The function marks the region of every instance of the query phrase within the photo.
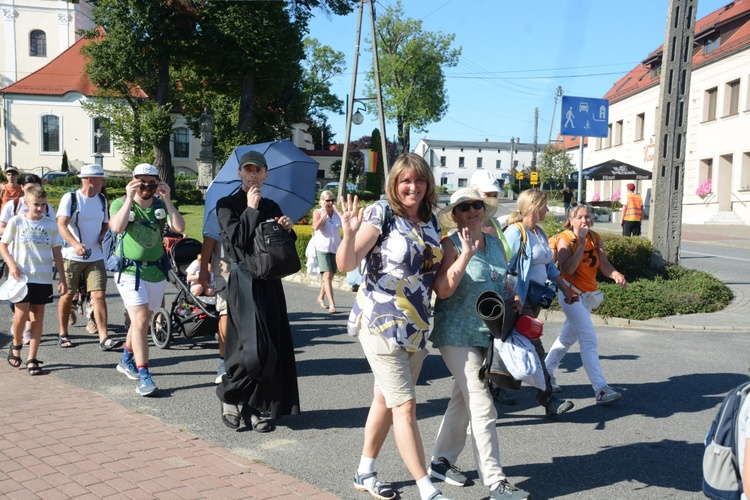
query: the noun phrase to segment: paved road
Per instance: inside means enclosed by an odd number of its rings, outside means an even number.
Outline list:
[[[747,377],[750,336],[744,333],[600,327],[602,365],[611,384],[624,392],[624,401],[611,408],[596,407],[576,350],[569,353],[557,378],[564,388],[563,395],[576,403],[574,411],[555,423],[545,419],[529,388],[517,393],[518,405],[500,407],[499,430],[503,462],[510,478],[538,498],[700,498],[701,440],[723,394]],[[350,480],[360,452],[363,425],[371,395],[372,378],[357,342],[345,334],[345,319],[354,294],[338,291],[337,306],[344,312],[332,316],[316,307],[314,288],[289,283],[285,285],[294,330],[303,414],[282,419],[275,433],[231,432],[220,424],[213,382],[217,354],[216,343],[208,337],[197,343],[178,339],[169,350],[152,349],[152,368],[162,396],[146,400],[136,395],[133,383],[114,370],[117,354],[100,352],[94,338],[80,326],[72,328],[75,349],[57,349],[53,333],[45,336],[40,355],[50,375],[90,391],[247,458],[255,460],[345,499],[368,498],[352,489]],[[437,354],[427,358],[418,389],[418,415],[428,456],[450,392],[451,377]],[[419,498],[390,437],[379,461],[380,476],[394,483],[406,499]],[[441,484],[443,491],[456,500],[485,498],[485,488],[477,484],[463,489]],[[110,286],[111,324],[121,319],[116,291]],[[54,309],[47,309],[45,332],[56,332]],[[549,323],[544,334],[548,345],[559,331],[559,324]],[[474,469],[471,454],[466,450],[459,465],[470,471]],[[76,428],[76,415],[71,413],[59,426]],[[9,314],[0,319],[0,331],[7,332]],[[0,334],[3,346],[9,342],[6,334]],[[124,333],[124,327],[112,327],[115,332]]]

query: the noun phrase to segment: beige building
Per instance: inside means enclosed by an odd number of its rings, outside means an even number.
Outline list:
[[[699,20],[696,24],[688,117],[683,206],[683,223],[721,223],[750,224],[750,102],[750,0],[740,0],[731,3]],[[663,46],[646,56],[644,61],[617,82],[604,97],[609,100],[609,133],[607,138],[590,138],[584,154],[584,169],[613,159],[651,171],[654,167],[655,131],[660,117],[658,107]],[[618,190],[624,197],[627,181],[587,181],[586,192],[589,200],[598,192],[602,200],[609,200]],[[645,196],[650,190],[652,181],[638,181],[638,191]]]

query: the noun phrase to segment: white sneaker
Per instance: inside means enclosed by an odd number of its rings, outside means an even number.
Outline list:
[[[556,382],[556,381],[555,377],[551,375],[550,378],[550,383],[551,389],[553,393],[557,393],[561,392],[561,388]]]
[[[29,343],[31,339],[31,330],[29,329],[25,329],[23,333],[22,340],[23,345],[25,345]]]
[[[613,403],[620,400],[622,396],[619,392],[615,391],[608,386],[606,386],[596,392],[596,405],[604,405],[608,404]]]
[[[215,384],[221,384],[222,380],[222,377],[226,374],[225,363],[223,359],[222,361],[220,361],[219,367],[217,371],[217,375],[215,379]]]

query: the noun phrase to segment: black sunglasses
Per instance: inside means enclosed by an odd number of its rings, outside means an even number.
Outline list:
[[[482,200],[477,200],[477,201],[461,203],[454,208],[454,213],[456,209],[461,212],[468,212],[472,208],[476,210],[480,210],[485,208],[485,204]]]
[[[156,183],[145,183],[141,182],[139,187],[141,188],[139,189],[151,189],[153,190],[157,188],[158,184]]]
[[[423,272],[428,272],[432,269],[434,262],[434,258],[435,256],[432,248],[429,244],[425,244],[425,248],[423,252],[423,263],[421,268]]]
[[[323,202],[330,203],[328,202],[332,203],[336,201],[333,199],[327,199],[322,201],[325,201]]]

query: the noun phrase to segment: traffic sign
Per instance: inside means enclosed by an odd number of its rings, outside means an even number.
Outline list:
[[[523,180],[524,178],[524,173],[522,172],[517,172],[515,175],[516,180]]]
[[[532,184],[533,185],[538,184],[538,173],[537,171],[534,171],[530,172],[530,184]]]
[[[608,111],[609,103],[607,99],[589,98],[583,97],[563,96],[562,100],[561,125],[561,135],[574,136],[597,137],[607,137],[608,133]]]

